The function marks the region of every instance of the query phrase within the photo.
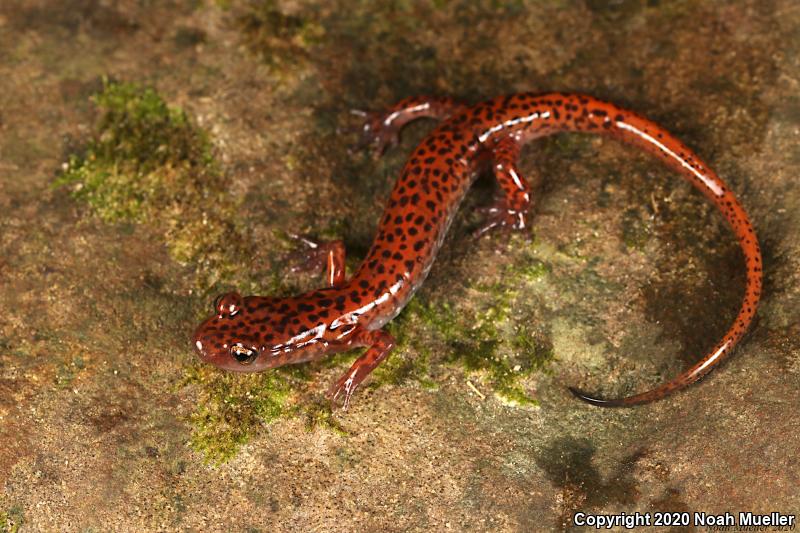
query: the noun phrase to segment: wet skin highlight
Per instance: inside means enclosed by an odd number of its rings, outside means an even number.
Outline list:
[[[494,229],[523,230],[526,226],[531,204],[530,187],[516,166],[522,144],[534,139],[559,132],[595,132],[619,139],[653,154],[699,189],[721,212],[733,230],[743,252],[747,272],[745,294],[736,319],[723,338],[694,365],[671,380],[651,390],[620,399],[600,399],[570,387],[578,398],[598,406],[630,406],[657,400],[700,379],[730,354],[753,320],[762,289],[762,259],[754,229],[744,209],[725,183],[690,149],[658,125],[630,111],[587,95],[554,93],[545,94],[523,93],[499,97],[469,107],[449,98],[415,97],[403,100],[385,112],[365,114],[364,138],[379,154],[396,143],[401,127],[422,116],[443,121],[415,148],[394,187],[367,257],[348,280],[345,275],[345,250],[342,241],[318,243],[305,239],[309,264],[326,268],[326,287],[289,298],[242,296],[235,292],[220,296],[214,304],[215,314],[199,325],[192,339],[202,360],[228,371],[251,372],[313,360],[359,346],[367,349],[329,390],[331,401],[347,406],[355,389],[391,352],[395,340],[382,327],[400,312],[427,276],[456,211],[479,172],[490,164],[502,192],[502,199],[486,210],[488,218],[476,233],[481,236]]]

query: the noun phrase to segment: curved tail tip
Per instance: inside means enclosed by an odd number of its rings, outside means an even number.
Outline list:
[[[593,397],[574,387],[568,387],[570,392],[579,399],[592,405],[603,407],[619,407],[625,405],[624,400],[618,399],[607,400]]]

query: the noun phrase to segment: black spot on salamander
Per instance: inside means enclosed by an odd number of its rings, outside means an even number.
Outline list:
[[[380,297],[383,294],[384,290],[382,287],[377,287],[373,292],[373,297],[378,298],[376,297]]]

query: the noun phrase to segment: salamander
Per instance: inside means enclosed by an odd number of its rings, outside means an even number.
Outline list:
[[[521,230],[527,227],[532,200],[530,187],[517,165],[521,147],[528,141],[559,132],[585,132],[602,134],[632,144],[654,155],[698,189],[718,208],[733,230],[743,253],[747,273],[743,299],[734,322],[722,338],[698,362],[672,379],[648,391],[621,398],[603,399],[570,387],[574,396],[597,406],[631,406],[657,400],[700,379],[731,353],[753,320],[762,287],[762,260],[756,233],[744,209],[725,182],[689,148],[663,128],[636,113],[587,95],[556,93],[525,93],[503,96],[470,106],[445,97],[409,97],[384,112],[364,114],[363,137],[378,155],[397,142],[400,129],[412,120],[425,117],[441,121],[419,144],[409,158],[393,188],[370,249],[359,268],[348,278],[345,272],[345,249],[342,241],[318,243],[306,239],[309,265],[325,266],[326,286],[294,297],[246,296],[232,291],[217,298],[212,316],[200,324],[192,339],[201,359],[222,369],[239,372],[255,372],[284,365],[305,362],[357,347],[367,348],[327,392],[333,404],[346,408],[356,387],[391,353],[396,340],[383,327],[399,313],[427,277],[458,207],[481,169],[492,168],[503,195],[487,211],[487,218],[477,232],[480,236],[493,229]]]

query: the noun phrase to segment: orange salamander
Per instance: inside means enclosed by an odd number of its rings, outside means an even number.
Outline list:
[[[497,228],[520,230],[526,227],[531,201],[530,187],[516,166],[522,145],[531,140],[559,132],[595,132],[613,137],[647,150],[685,178],[717,206],[734,231],[744,255],[747,272],[744,296],[736,318],[722,339],[695,364],[676,377],[652,390],[619,399],[600,399],[570,388],[578,398],[598,406],[630,406],[656,400],[703,377],[729,355],[754,318],[762,286],[762,259],[756,236],[747,214],[727,185],[689,148],[658,125],[630,111],[586,95],[555,93],[545,94],[523,93],[498,97],[469,107],[450,98],[416,97],[405,99],[384,113],[365,114],[364,138],[379,154],[397,142],[400,129],[410,121],[427,116],[442,121],[413,151],[392,191],[372,246],[358,270],[348,279],[345,274],[345,251],[342,240],[318,244],[307,239],[309,264],[326,267],[326,287],[293,297],[240,296],[236,291],[218,297],[213,315],[200,325],[192,338],[201,359],[227,371],[252,372],[312,360],[359,346],[367,349],[332,386],[328,394],[334,405],[340,402],[346,408],[355,389],[391,352],[396,341],[383,327],[403,308],[427,276],[456,211],[480,169],[491,163],[503,197],[488,210],[488,218],[477,234]]]

